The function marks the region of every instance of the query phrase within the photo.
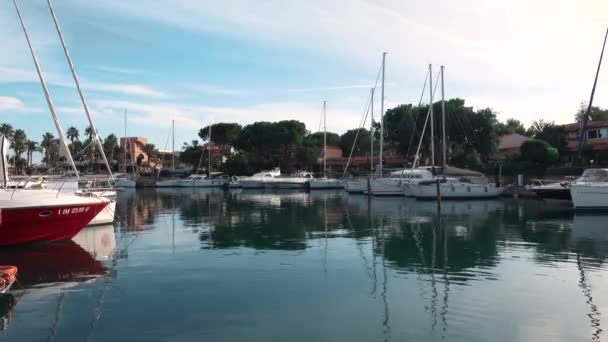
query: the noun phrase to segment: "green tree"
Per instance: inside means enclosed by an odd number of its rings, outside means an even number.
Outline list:
[[[43,161],[48,164],[46,165],[52,166],[53,160],[53,155],[56,149],[58,153],[58,146],[56,146],[56,140],[53,134],[48,132],[43,135],[42,140],[40,145],[44,150],[44,156]]]
[[[11,141],[13,136],[14,130],[11,124],[2,123],[4,124],[0,124],[0,134],[2,134],[7,140]]]
[[[26,142],[27,148],[26,152],[27,156],[27,167],[32,166],[33,162],[33,153],[38,152],[40,151],[40,147],[38,146],[38,142],[31,140],[27,140],[27,144]]]
[[[608,121],[608,109],[604,109],[596,106],[592,106],[590,110],[589,118],[593,121]],[[575,121],[580,123],[580,119],[586,114],[588,107],[588,103],[582,102],[575,116]]]
[[[119,153],[119,149],[120,149],[118,141],[118,139],[115,134],[110,134],[104,139],[103,146],[104,152],[107,157],[111,160],[115,160],[116,157]]]
[[[93,128],[90,125],[86,127],[85,132],[86,137],[87,135],[86,145],[88,145],[88,161],[89,165],[92,165],[94,155],[94,151],[96,147],[92,142],[93,142],[93,137],[96,133]]]
[[[559,155],[564,155],[567,151],[566,131],[564,127],[556,125],[554,122],[546,122],[542,119],[533,122],[528,132],[532,138],[544,141],[548,143],[553,147],[557,149]]]
[[[76,154],[78,152],[74,147],[74,142],[78,140],[79,138],[79,131],[76,127],[70,126],[66,132],[67,137],[70,141],[70,150],[72,154]]]
[[[545,141],[536,139],[530,139],[522,144],[520,148],[521,155],[521,159],[532,167],[528,170],[535,170],[539,177],[543,176],[547,168],[557,162],[559,158],[558,150]]]
[[[211,133],[212,137],[209,139],[208,135],[209,131],[209,126],[200,129],[198,135],[202,140],[207,140],[211,140],[214,144],[222,146],[227,145],[234,146],[240,135],[242,128],[239,124],[235,123],[218,123],[211,126]]]
[[[147,155],[147,163],[150,164],[150,159],[155,152],[156,150],[156,146],[153,144],[148,143],[142,147],[142,151]]]
[[[526,134],[526,130],[523,124],[518,120],[510,118],[512,119],[507,119],[505,123],[497,122],[497,135],[499,136],[511,134],[519,134],[524,135]]]
[[[14,151],[15,155],[15,161],[18,161],[22,159],[21,156],[27,149],[27,136],[24,130],[20,129],[18,129],[14,131],[11,147]],[[15,167],[19,169],[17,166],[15,163]]]
[[[349,130],[343,134],[340,138],[340,142],[339,146],[341,147],[343,152],[343,156],[349,157],[352,148],[355,141],[355,137],[357,137],[356,143],[354,147],[353,156],[369,154],[371,146],[371,136],[370,131],[362,128],[360,129],[353,129]]]

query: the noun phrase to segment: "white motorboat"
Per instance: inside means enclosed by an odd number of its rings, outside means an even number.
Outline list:
[[[263,184],[265,189],[305,189],[309,186],[309,182],[313,179],[313,175],[309,172],[299,172],[293,175],[274,177],[265,180]]]
[[[210,178],[205,175],[197,174],[193,174],[185,179],[181,179],[177,181],[178,186],[183,187],[191,187],[195,188],[202,187],[224,187],[226,184],[226,179],[219,177],[214,178]]]
[[[570,191],[574,207],[576,209],[607,210],[608,208],[608,169],[588,169],[583,172],[582,176],[570,184]]]
[[[540,199],[546,199],[571,200],[570,189],[570,181],[563,181],[559,182],[557,181],[535,180],[532,185],[525,187],[529,190],[535,193]]]
[[[250,189],[255,188],[261,189],[265,187],[264,184],[269,181],[273,178],[281,176],[280,169],[276,168],[269,171],[263,171],[255,174],[249,177],[241,178],[238,179],[238,182],[241,188],[246,188]]]

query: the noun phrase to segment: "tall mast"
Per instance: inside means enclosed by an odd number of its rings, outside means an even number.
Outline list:
[[[60,139],[60,143],[64,148],[69,162],[75,172],[77,179],[80,179],[79,175],[70,151],[67,145],[66,140],[61,127],[52,101],[45,81],[43,76],[36,56],[23,20],[18,6],[16,0],[13,0],[14,5],[23,30],[29,49],[35,65],[36,71],[38,75],[49,109],[51,113],[54,124]]]
[[[586,111],[583,118],[582,117],[581,124],[579,138],[578,154],[580,158],[584,144],[586,139],[585,130],[590,114],[592,107],[593,100],[599,74],[603,57],[605,47],[608,36],[608,28],[607,28],[601,52],[593,85],[587,110]]]
[[[385,59],[387,53],[383,51],[382,66],[382,78],[381,101],[381,110],[380,135],[379,162],[378,173],[381,178],[383,170],[383,166],[384,132],[384,110],[385,76]]]
[[[327,141],[326,136],[326,101],[324,101],[323,104],[323,117],[324,141],[323,160],[323,178],[327,178],[326,171],[326,151],[327,153],[326,145]]]
[[[212,128],[212,124],[210,124],[209,127],[209,133],[208,152],[208,178],[211,178],[211,146]]]
[[[124,114],[124,144],[123,153],[124,151],[123,165],[125,174],[127,174],[127,146],[131,144],[126,143],[128,142],[127,135],[127,109],[125,109]]]
[[[113,178],[111,169],[107,159],[95,125],[87,103],[81,89],[79,80],[74,67],[71,57],[69,53],[62,33],[52,5],[51,0],[47,0],[48,5],[58,34],[67,60],[72,74],[83,106],[91,128],[93,132],[92,138],[98,147],[103,160],[110,177]]]
[[[174,129],[174,120],[172,120],[172,176],[174,176],[175,168],[175,148]]]
[[[442,170],[444,180],[446,179],[447,159],[447,145],[448,143],[446,139],[446,119],[445,110],[444,87],[444,65],[440,66],[441,74],[441,99],[442,121],[442,125],[443,157]]]
[[[432,64],[429,64],[429,73],[430,77],[429,81],[430,97],[429,111],[430,119],[430,125],[431,147],[431,165],[433,168],[434,172],[435,160],[434,134],[433,101],[433,83],[432,76],[433,78],[432,69]]]
[[[370,150],[370,176],[373,176],[374,154],[373,152],[374,150],[374,126],[373,128],[374,120],[374,96],[375,88],[371,88],[371,111],[370,132],[370,139],[371,143]]]

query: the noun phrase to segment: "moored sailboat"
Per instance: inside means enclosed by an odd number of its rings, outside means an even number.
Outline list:
[[[337,179],[327,177],[327,141],[326,118],[326,100],[323,103],[323,124],[324,128],[323,135],[324,144],[323,151],[323,177],[319,178],[311,179],[309,182],[310,189],[316,190],[329,189],[341,189],[345,187],[342,181]]]

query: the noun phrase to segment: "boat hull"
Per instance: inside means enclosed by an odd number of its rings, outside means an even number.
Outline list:
[[[358,179],[354,180],[349,180],[345,182],[345,190],[350,193],[363,193],[367,190],[368,186],[368,184],[367,179]]]
[[[224,187],[226,183],[223,179],[197,179],[195,180],[183,180],[179,181],[178,185],[181,187],[194,188],[199,188],[220,187]]]
[[[545,189],[531,188],[530,190],[536,194],[539,198],[544,199],[569,200],[572,200],[571,194],[569,188],[555,189]]]
[[[344,184],[341,180],[333,179],[314,179],[316,180],[311,180],[309,184],[311,190],[336,189],[342,189],[344,188]]]
[[[385,178],[387,179],[377,179],[371,180],[369,190],[373,196],[405,196],[402,185],[403,181],[400,179]],[[367,188],[364,193],[368,192]]]
[[[155,186],[158,188],[169,187],[179,187],[179,180],[163,180],[161,181],[157,181]]]
[[[442,183],[440,185],[441,199],[446,200],[454,199],[455,200],[484,199],[495,198],[501,195],[504,190],[504,188],[488,184],[450,184]],[[432,200],[437,199],[437,188],[435,184],[431,184],[429,185],[411,185],[410,190],[415,198],[421,200]]]
[[[571,184],[570,190],[574,208],[578,210],[608,210],[608,184],[603,183],[601,184]]]
[[[115,179],[114,182],[114,187],[117,188],[135,188],[136,186],[136,181],[127,179]]]
[[[46,242],[71,239],[109,204],[106,202],[99,202],[97,203],[84,203],[60,205],[52,205],[34,208],[6,208],[0,209],[0,246],[6,246],[39,242]]]
[[[103,225],[113,224],[115,216],[116,201],[112,201],[102,210],[89,222],[88,226],[92,226]]]

